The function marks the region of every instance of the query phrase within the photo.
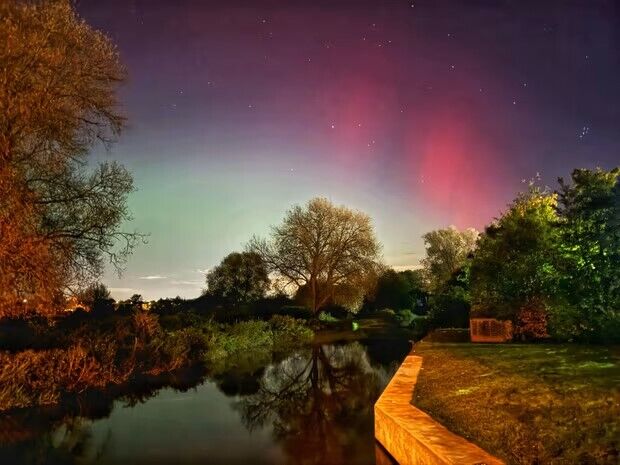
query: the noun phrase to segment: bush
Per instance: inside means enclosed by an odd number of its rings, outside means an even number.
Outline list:
[[[414,313],[414,318],[410,326],[410,327],[414,334],[414,339],[420,339],[424,337],[429,332],[430,328],[430,322],[428,316],[424,315],[415,315]]]
[[[469,317],[470,307],[466,291],[462,288],[454,285],[445,291],[430,298],[430,309],[429,314],[430,322],[433,327],[444,328],[469,328]]]
[[[338,319],[333,316],[330,313],[323,311],[321,312],[320,313],[318,319],[323,322],[335,322],[339,321]]]
[[[400,326],[405,327],[409,327],[415,318],[415,316],[411,310],[407,309],[403,309],[403,310],[398,311],[395,317],[396,321],[398,322]]]
[[[311,341],[314,334],[312,330],[308,327],[304,321],[293,318],[289,316],[274,315],[269,322],[271,326],[273,334],[274,350],[279,351],[294,345],[299,345]]]

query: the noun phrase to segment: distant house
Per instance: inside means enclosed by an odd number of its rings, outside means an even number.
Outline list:
[[[501,343],[511,341],[513,338],[513,325],[511,321],[507,320],[500,320],[493,318],[470,318],[470,337],[472,342]]]

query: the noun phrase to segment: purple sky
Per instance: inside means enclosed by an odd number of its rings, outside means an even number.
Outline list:
[[[613,1],[345,1],[126,1],[80,0],[78,10],[91,25],[107,33],[118,46],[129,77],[120,94],[130,124],[110,154],[98,150],[95,157],[119,159],[133,171],[138,189],[129,201],[135,218],[131,226],[151,233],[149,244],[136,251],[121,279],[108,272],[105,280],[120,298],[138,291],[148,298],[198,295],[205,279],[201,272],[217,264],[228,252],[241,249],[252,234],[265,234],[290,205],[320,195],[365,211],[373,217],[387,264],[403,267],[416,265],[424,252],[420,236],[428,230],[453,224],[483,228],[522,187],[521,181],[539,174],[551,186],[575,167],[610,167],[620,163],[620,7]]]

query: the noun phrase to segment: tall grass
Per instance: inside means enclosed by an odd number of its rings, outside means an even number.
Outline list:
[[[56,404],[66,395],[74,395],[90,389],[103,389],[111,385],[120,385],[142,375],[158,375],[195,364],[203,364],[215,372],[248,359],[265,357],[273,352],[308,342],[313,334],[301,321],[288,317],[277,316],[268,321],[248,321],[230,325],[220,325],[204,319],[194,318],[174,325],[174,329],[162,327],[156,315],[140,312],[132,315],[105,322],[88,321],[67,332],[51,327],[49,331],[58,331],[58,339],[63,339],[61,347],[12,351],[0,351],[0,411],[26,407]]]

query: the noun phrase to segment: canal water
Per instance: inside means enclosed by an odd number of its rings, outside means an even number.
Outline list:
[[[61,407],[27,410],[0,417],[0,464],[141,464],[145,465],[166,464],[360,464],[389,463],[375,444],[373,430],[373,405],[409,349],[407,339],[375,334],[364,338],[335,341],[333,337],[323,337],[322,341],[258,367],[245,363],[217,375],[193,374],[167,380],[164,386],[140,386],[124,392],[92,393]]]

